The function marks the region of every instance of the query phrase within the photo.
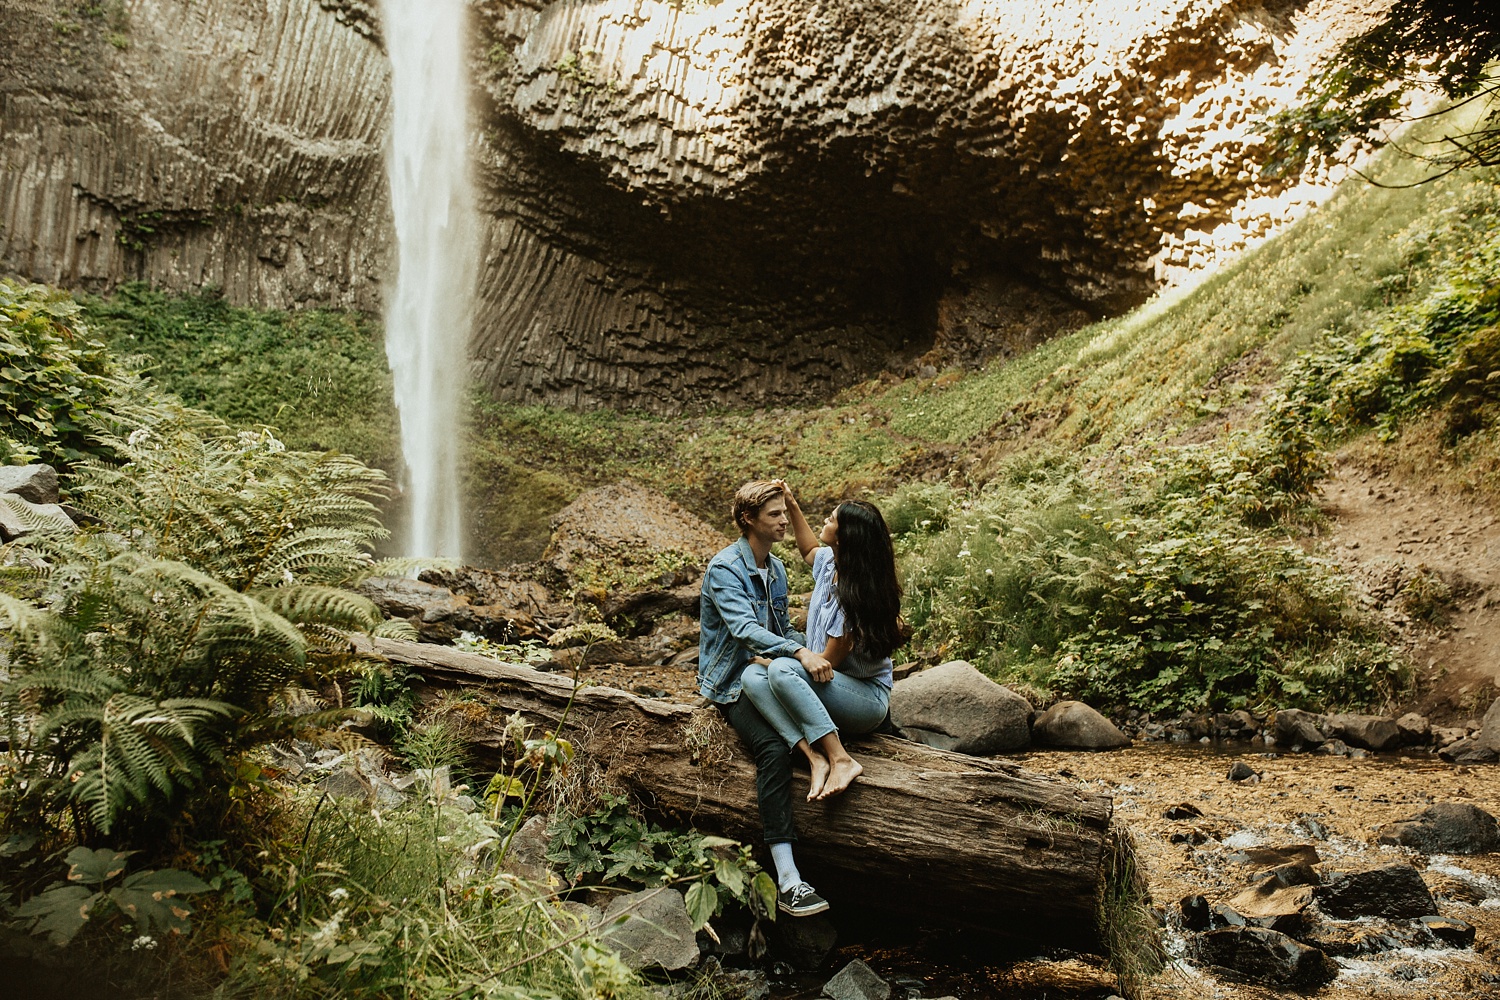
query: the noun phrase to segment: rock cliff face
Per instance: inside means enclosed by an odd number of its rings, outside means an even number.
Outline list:
[[[477,375],[502,399],[673,412],[710,405],[770,405],[808,401],[888,368],[1002,355],[1142,299],[1156,286],[1270,231],[1298,212],[1299,190],[1258,182],[1252,121],[1292,97],[1314,61],[1356,26],[1350,0],[1115,2],[988,0],[680,0],[474,0],[475,148],[486,234],[473,358]],[[390,241],[379,147],[386,127],[386,78],[375,7],[366,0],[133,0],[96,19],[41,0],[12,0],[0,14],[0,29],[18,40],[0,53],[0,268],[66,284],[102,287],[130,277],[183,288],[214,282],[236,300],[278,305],[317,302],[373,308]]]
[[[6,0],[0,10],[0,240],[0,271],[76,288],[105,289],[125,280],[143,280],[177,290],[216,285],[233,301],[280,307],[321,304],[376,310],[388,255],[388,213],[382,147],[387,126],[388,66],[368,24],[310,0],[147,0],[86,5],[48,0]]]

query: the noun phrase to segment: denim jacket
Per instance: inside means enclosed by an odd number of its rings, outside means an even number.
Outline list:
[[[753,656],[790,656],[805,645],[805,636],[791,629],[787,610],[788,582],[785,567],[776,556],[768,556],[770,575],[769,595],[765,591],[749,542],[743,538],[714,555],[705,571],[700,602],[700,650],[698,676],[700,694],[715,703],[734,703],[740,695],[742,670]]]

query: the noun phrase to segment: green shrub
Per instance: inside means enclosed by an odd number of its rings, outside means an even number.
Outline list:
[[[1131,705],[1156,710],[1218,709],[1268,701],[1280,704],[1379,704],[1403,684],[1402,662],[1383,646],[1349,596],[1348,580],[1276,533],[1255,530],[1245,523],[1305,495],[1318,460],[1306,454],[1288,462],[1273,438],[1232,452],[1158,451],[1111,483],[1068,462],[1015,465],[953,515],[949,529],[935,536],[906,536],[900,544],[908,594],[908,614],[920,641],[948,656],[968,657],[1001,678],[1017,678],[1110,707]],[[1329,658],[1342,645],[1354,652]]]
[[[90,418],[107,413],[122,395],[132,395],[139,386],[100,342],[89,338],[87,328],[79,321],[81,309],[70,295],[41,285],[24,285],[0,279],[0,464],[46,463],[64,471],[87,458],[107,453],[91,438]]]

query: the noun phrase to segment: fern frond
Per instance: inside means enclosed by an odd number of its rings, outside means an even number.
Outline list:
[[[253,592],[254,596],[275,612],[297,625],[325,625],[367,632],[377,627],[383,618],[378,607],[366,597],[337,587],[317,585],[292,585]]]
[[[232,705],[205,699],[168,699],[159,701],[119,692],[97,707],[91,720],[98,726],[98,738],[69,762],[70,797],[85,808],[92,823],[107,834],[123,812],[133,804],[148,804],[155,792],[166,798],[183,785],[182,776],[199,777],[206,763],[218,756],[219,734],[224,723],[238,712]]]
[[[407,620],[398,618],[391,618],[381,622],[370,634],[375,637],[402,640],[415,642],[419,640],[420,635],[417,629]]]

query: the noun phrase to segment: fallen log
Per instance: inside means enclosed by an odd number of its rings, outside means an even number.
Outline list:
[[[1118,872],[1130,872],[1128,840],[1111,829],[1112,799],[1001,761],[946,752],[891,737],[862,737],[851,746],[865,771],[844,795],[810,804],[794,793],[799,867],[837,907],[896,912],[905,923],[971,926],[1035,944],[1105,954],[1110,933],[1100,911],[1121,897]],[[573,685],[572,679],[437,645],[360,639],[356,652],[419,671],[433,690],[464,689],[495,706],[474,748],[488,763],[499,764],[506,716],[516,711],[551,728],[563,718],[580,754],[656,818],[756,844],[760,841],[753,764],[716,711],[643,698],[611,688]]]

